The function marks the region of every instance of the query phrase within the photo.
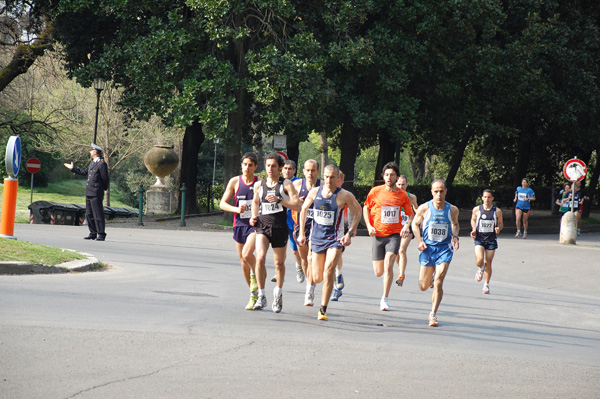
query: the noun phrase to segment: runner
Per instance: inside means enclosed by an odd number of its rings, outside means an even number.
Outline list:
[[[363,216],[369,235],[373,237],[372,254],[374,274],[378,277],[384,275],[383,282],[383,295],[380,301],[380,310],[389,311],[388,295],[393,281],[395,260],[399,250],[400,238],[408,238],[410,221],[414,218],[409,198],[405,191],[398,189],[396,185],[399,173],[398,167],[395,162],[389,162],[383,168],[382,174],[385,184],[371,188],[366,199],[363,210]],[[399,213],[403,207],[409,218],[409,222],[403,226]]]
[[[249,223],[251,215],[251,206],[253,198],[253,189],[254,185],[259,179],[254,173],[258,165],[258,158],[255,153],[250,152],[243,154],[241,164],[242,174],[238,176],[231,178],[227,185],[220,203],[220,210],[234,213],[233,232],[233,238],[236,243],[236,248],[241,265],[244,278],[250,289],[250,299],[245,309],[252,310],[258,298],[258,287],[255,272],[255,264],[256,260],[254,255],[255,245],[255,230]],[[234,206],[229,203],[232,197],[234,198]]]
[[[472,212],[471,225],[472,229],[471,236],[474,240],[475,248],[475,262],[478,269],[475,277],[477,282],[481,282],[485,273],[485,279],[482,294],[489,294],[490,290],[489,285],[492,274],[492,263],[495,253],[495,251],[498,247],[497,236],[503,228],[503,222],[502,213],[500,209],[493,205],[494,196],[491,189],[484,189],[482,195],[482,204],[473,208]]]
[[[563,190],[560,191],[558,195],[561,199],[557,199],[555,203],[560,207],[559,210],[560,213],[563,214],[569,211],[570,211],[570,203],[571,187],[571,183],[567,182],[566,181],[563,185]]]
[[[429,326],[438,327],[437,312],[443,296],[443,282],[447,272],[454,253],[459,247],[459,239],[458,235],[460,230],[458,220],[459,211],[457,207],[445,201],[447,190],[444,179],[437,179],[432,182],[431,189],[433,199],[421,205],[418,209],[412,223],[413,232],[418,242],[420,264],[419,287],[422,291],[426,291],[433,282],[432,308],[429,318]]]
[[[296,267],[297,273],[296,278],[299,283],[303,283],[305,280],[305,276],[302,267],[301,258],[299,254],[297,244],[293,234],[295,223],[292,214],[292,209],[287,209],[287,222],[289,233],[289,243],[296,262]],[[283,177],[293,182],[300,179],[295,176],[297,168],[296,163],[292,160],[285,160],[282,172]],[[277,282],[276,276],[273,276],[270,281]]]
[[[322,293],[321,307],[318,313],[318,320],[328,320],[327,307],[332,293],[335,276],[335,266],[344,246],[350,245],[352,236],[356,231],[360,218],[360,207],[351,193],[337,186],[337,182],[339,175],[339,168],[333,164],[328,164],[324,170],[324,185],[312,189],[304,201],[299,219],[300,223],[298,238],[299,245],[303,246],[308,242],[305,233],[305,226],[308,220],[307,216],[309,209],[314,209],[310,239],[312,250],[312,262],[310,274],[315,285],[324,280],[324,285]],[[343,217],[343,209],[348,206],[353,216],[353,221],[348,231],[344,234]]]
[[[516,188],[514,202],[516,203],[515,208],[515,213],[517,232],[516,230],[515,238],[519,237],[521,233],[521,215],[523,219],[523,239],[527,239],[528,220],[530,209],[530,202],[535,200],[535,193],[529,186],[529,180],[526,178],[522,178],[521,187]]]
[[[308,159],[304,164],[303,173],[305,177],[294,182],[294,186],[300,198],[302,203],[312,188],[320,186],[321,182],[318,178],[320,171],[319,163],[313,159]],[[313,306],[314,300],[314,285],[310,274],[311,268],[309,267],[310,257],[310,245],[299,246],[298,251],[301,258],[301,263],[306,279],[305,306]],[[307,213],[307,220],[304,233],[304,237],[310,237],[310,229],[312,225],[312,207]],[[296,222],[294,234],[297,240],[299,233],[299,227],[298,212],[293,212],[292,214]]]
[[[336,280],[335,280],[333,292],[330,301],[338,301],[342,295],[342,291],[345,286],[344,278],[341,272],[343,265],[343,252],[345,251],[345,247],[342,247],[342,253],[338,258],[336,265],[335,272]],[[344,233],[345,235],[349,230],[348,206],[346,206],[343,211],[343,215]],[[340,170],[338,176],[338,181],[337,186],[341,188],[344,182],[345,174]],[[361,208],[361,206],[354,196],[355,205]],[[354,230],[353,237],[357,236],[356,235],[356,230]],[[358,215],[359,219],[362,215]]]
[[[265,294],[266,269],[265,265],[267,252],[270,244],[273,249],[274,260],[277,282],[273,292],[274,298],[272,306],[273,312],[278,313],[282,311],[282,290],[285,274],[285,262],[288,238],[287,215],[287,208],[300,210],[300,202],[296,190],[290,180],[280,177],[280,169],[283,165],[283,158],[275,152],[264,157],[265,168],[268,178],[258,182],[254,186],[255,195],[253,199],[250,224],[256,228],[256,271],[259,291],[257,300],[253,308],[257,310],[262,309],[267,305]],[[260,209],[261,215],[258,215]]]
[[[571,191],[570,199],[574,200],[573,207],[574,211],[577,217],[577,236],[581,236],[581,219],[583,211],[583,205],[585,200],[589,200],[589,197],[585,195],[581,188],[581,181],[574,182],[572,193]],[[569,212],[571,208],[571,204],[569,202]]]
[[[406,250],[414,236],[408,215],[405,212],[403,207],[401,211],[402,222],[403,226],[408,224],[409,228],[409,233],[407,237],[401,239],[399,252],[398,255],[397,260],[399,267],[399,276],[395,283],[399,286],[402,286],[405,279],[405,272],[407,264]],[[412,210],[414,214],[418,208],[417,197],[413,194],[407,192],[407,179],[405,175],[400,175],[396,184],[398,188],[404,190],[409,196]]]

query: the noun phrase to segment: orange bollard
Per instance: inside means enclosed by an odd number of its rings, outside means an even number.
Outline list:
[[[4,178],[4,186],[2,204],[2,208],[0,224],[0,237],[13,238],[16,207],[18,184],[18,179],[14,178]]]

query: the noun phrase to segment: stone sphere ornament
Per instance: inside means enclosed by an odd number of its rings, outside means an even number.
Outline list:
[[[144,155],[144,163],[146,167],[153,175],[157,177],[157,181],[153,187],[166,187],[163,179],[177,168],[179,161],[178,155],[177,155],[172,146],[159,145],[155,145]]]

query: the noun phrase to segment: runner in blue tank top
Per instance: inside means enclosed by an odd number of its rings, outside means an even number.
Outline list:
[[[447,190],[444,179],[437,179],[432,182],[431,189],[433,199],[419,207],[412,223],[413,233],[418,242],[418,248],[421,252],[419,258],[421,265],[419,279],[419,287],[423,291],[433,287],[432,302],[432,308],[429,318],[429,326],[438,326],[437,312],[443,296],[443,282],[448,270],[453,254],[459,247],[459,240],[458,236],[460,229],[458,221],[459,209],[445,200]]]
[[[298,192],[299,198],[302,203],[310,191],[315,187],[319,186],[321,182],[318,178],[320,171],[319,163],[313,159],[309,159],[304,162],[303,172],[304,178],[295,181],[294,186]],[[314,298],[314,284],[310,275],[310,247],[307,245],[299,245],[298,251],[300,255],[302,268],[306,277],[305,306],[313,306]],[[294,236],[297,241],[299,230],[299,213],[292,212],[294,219],[296,223],[294,231]],[[304,232],[306,237],[309,237],[311,223],[307,223]],[[312,221],[312,209],[306,217]]]
[[[356,230],[360,219],[361,208],[351,193],[337,186],[337,180],[339,176],[339,168],[332,163],[324,168],[324,186],[313,188],[304,201],[299,218],[300,226],[298,238],[298,244],[302,246],[308,242],[305,234],[306,216],[309,209],[314,208],[310,241],[312,249],[312,254],[310,274],[315,284],[325,281],[322,293],[321,307],[318,313],[318,320],[328,320],[327,308],[333,288],[336,264],[344,246],[350,245],[352,236]],[[353,220],[348,232],[344,233],[343,218],[343,209],[347,206],[353,214]]]
[[[271,153],[264,157],[267,178],[255,184],[254,189],[255,195],[253,200],[250,224],[256,228],[256,271],[259,289],[258,298],[253,309],[258,310],[263,309],[267,304],[265,293],[266,271],[266,255],[270,244],[273,250],[274,261],[277,280],[273,293],[274,299],[272,306],[273,312],[278,313],[282,311],[282,290],[285,274],[285,263],[288,235],[286,207],[295,210],[300,210],[300,201],[291,180],[280,178],[280,171],[284,163],[283,157],[276,153]]]
[[[493,192],[489,189],[485,189],[482,194],[482,204],[473,208],[471,222],[472,231],[470,236],[474,239],[475,249],[475,262],[478,269],[475,277],[477,282],[481,282],[485,272],[485,279],[483,289],[483,294],[490,294],[489,284],[492,273],[492,261],[495,255],[495,251],[498,247],[497,240],[497,236],[503,227],[503,220],[501,210],[493,205]]]
[[[224,211],[234,213],[234,218],[233,237],[236,244],[236,248],[241,265],[244,277],[250,289],[250,299],[245,310],[252,310],[258,296],[258,287],[255,272],[255,266],[256,260],[254,256],[255,244],[255,230],[249,223],[251,215],[251,206],[254,194],[254,185],[259,179],[254,174],[258,164],[258,157],[253,153],[250,152],[243,155],[241,164],[242,174],[230,179],[225,190],[220,202],[220,209]],[[234,204],[229,204],[233,197]]]
[[[521,224],[521,216],[523,220],[523,239],[527,239],[528,220],[530,209],[530,202],[535,200],[535,193],[529,186],[529,180],[526,178],[522,178],[521,187],[517,187],[513,201],[515,204],[515,213],[517,232],[516,230],[515,238],[519,237],[521,232],[520,228]]]

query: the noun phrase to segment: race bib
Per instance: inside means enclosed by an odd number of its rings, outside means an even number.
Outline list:
[[[402,225],[406,225],[407,221],[408,223],[409,218],[410,217],[406,215],[403,209],[401,211]]]
[[[283,206],[279,203],[271,203],[265,202],[267,203],[262,202],[264,203],[261,203],[261,212],[263,215],[272,214],[276,213],[283,212]]]
[[[479,232],[482,233],[493,233],[495,228],[493,220],[480,220],[479,223]]]
[[[527,193],[518,193],[518,200],[521,201],[526,201],[528,197]]]
[[[449,225],[444,223],[429,223],[429,238],[431,241],[440,242],[444,241],[448,237]]]
[[[335,211],[321,210],[314,210],[314,221],[319,224],[322,225],[327,226],[331,226],[335,223],[334,222]]]
[[[578,208],[579,204],[578,200],[574,200],[573,202],[573,206],[574,208]]]
[[[383,206],[381,209],[381,222],[385,224],[394,224],[399,222],[400,218],[400,207],[396,206]]]
[[[314,215],[313,217],[313,208],[309,208],[307,211],[307,219],[313,219]]]
[[[239,202],[239,206],[246,205],[246,210],[242,213],[239,214],[239,218],[242,219],[247,219],[251,218],[252,214],[251,210],[252,200],[238,200]]]

